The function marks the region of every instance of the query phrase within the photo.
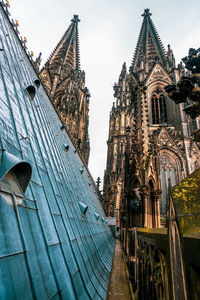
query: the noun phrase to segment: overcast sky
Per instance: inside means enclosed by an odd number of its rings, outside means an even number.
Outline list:
[[[80,53],[81,69],[86,72],[86,84],[90,91],[91,95],[89,116],[90,120],[89,130],[91,151],[90,153],[89,168],[95,180],[99,176],[103,179],[104,170],[106,166],[107,147],[106,143],[108,136],[109,114],[114,99],[112,86],[118,79],[121,69],[123,63],[126,62],[128,67],[130,66],[141,26],[143,18],[141,16],[145,8],[150,8],[152,15],[152,19],[165,48],[170,44],[174,52],[177,64],[187,54],[190,47],[196,48],[200,46],[200,0],[164,0],[62,0],[10,0],[11,9],[10,9],[13,19],[17,19],[20,25],[19,30],[22,36],[26,36],[28,40],[28,47],[29,51],[33,51],[36,58],[41,50],[44,64],[63,34],[68,27],[74,14],[78,14],[81,21],[79,25]]]

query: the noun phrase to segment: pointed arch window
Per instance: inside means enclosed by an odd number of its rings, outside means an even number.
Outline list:
[[[161,217],[166,216],[168,208],[169,203],[168,202],[169,198],[170,186],[172,187],[174,186],[183,179],[183,170],[182,163],[179,157],[174,153],[170,151],[162,149],[160,153],[160,159],[159,157],[160,167],[160,173],[161,187],[162,193],[160,203],[160,213]]]
[[[152,124],[162,124],[163,122],[167,123],[168,122],[167,118],[167,114],[166,99],[164,95],[162,94],[159,95],[155,94],[154,93],[151,99],[152,115]]]

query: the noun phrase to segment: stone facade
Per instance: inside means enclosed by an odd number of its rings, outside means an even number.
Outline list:
[[[199,118],[192,121],[186,116],[183,110],[183,104],[176,105],[166,94],[164,87],[169,84],[177,83],[184,74],[184,69],[181,63],[176,67],[173,53],[169,45],[166,53],[151,18],[151,14],[147,8],[143,15],[143,21],[132,64],[128,73],[124,62],[118,82],[114,86],[114,96],[116,100],[111,110],[108,143],[107,165],[105,170],[103,203],[108,216],[117,216],[117,226],[126,227],[140,226],[145,227],[159,227],[166,224],[166,216],[168,209],[168,196],[170,187],[175,185],[200,166],[200,153],[198,144],[192,140],[191,133],[199,127]]]
[[[89,91],[85,86],[85,72],[80,70],[79,53],[78,28],[79,19],[77,15],[74,15],[71,24],[61,39],[48,60],[40,72],[40,77],[49,95],[50,96],[61,119],[64,123],[67,130],[73,142],[79,151],[80,154],[85,163],[88,164],[89,154],[90,149],[88,132],[89,118],[88,114],[89,110],[89,100],[90,96]]]

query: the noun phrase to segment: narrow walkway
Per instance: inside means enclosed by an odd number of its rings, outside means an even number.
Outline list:
[[[125,264],[122,252],[120,241],[116,238],[116,243],[114,256],[111,275],[110,286],[107,300],[132,300],[132,299],[129,287],[129,283],[126,274]]]

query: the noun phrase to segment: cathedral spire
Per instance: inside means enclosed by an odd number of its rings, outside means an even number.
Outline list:
[[[58,61],[59,61],[59,65],[61,65],[69,69],[78,69],[80,68],[79,47],[78,24],[80,21],[78,15],[74,15],[70,25],[55,48],[50,57],[47,61],[45,65],[50,65],[55,66],[53,65],[58,65]]]
[[[131,69],[133,73],[135,73],[141,70],[145,70],[147,72],[150,70],[157,60],[161,65],[165,66],[166,64],[166,56],[164,48],[160,39],[153,23],[150,17],[153,14],[151,14],[149,9],[145,9],[143,14],[142,15],[144,19],[142,25],[139,36],[135,52],[132,63]]]
[[[60,82],[68,76],[73,70],[79,71],[80,69],[79,41],[78,28],[78,24],[80,21],[78,15],[74,15],[70,25],[60,40],[52,53],[42,69],[39,76],[43,79],[44,83],[48,90],[50,95],[53,96]]]
[[[85,86],[85,72],[80,70],[79,48],[78,25],[80,21],[78,15],[74,15],[68,28],[60,40],[49,58],[40,72],[40,78],[46,90],[55,106],[59,116],[78,151],[85,163],[88,164],[89,152],[90,148],[89,144],[88,127],[89,121],[88,117],[89,107],[89,99],[90,95],[88,90]]]

